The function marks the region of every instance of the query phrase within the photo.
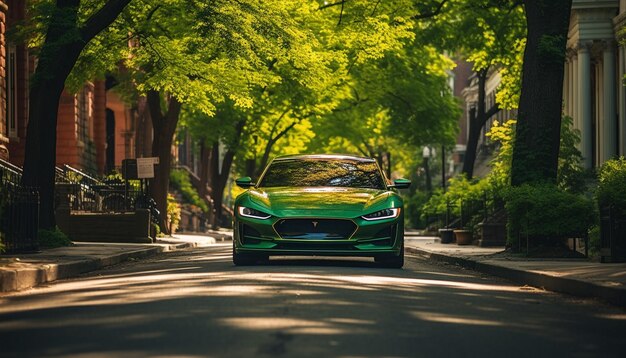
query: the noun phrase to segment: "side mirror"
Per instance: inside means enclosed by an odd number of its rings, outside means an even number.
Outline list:
[[[249,177],[242,177],[237,179],[236,178],[235,184],[236,182],[236,185],[242,188],[248,188],[253,186],[257,184],[255,183],[253,183],[251,178]]]
[[[410,187],[411,183],[411,181],[407,179],[403,179],[401,178],[393,181],[393,184],[388,186],[388,188],[405,189]]]

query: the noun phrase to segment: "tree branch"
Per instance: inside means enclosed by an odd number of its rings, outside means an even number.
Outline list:
[[[318,8],[318,10],[322,10],[328,8],[341,5],[342,7],[346,0],[342,0],[334,3],[330,3],[322,5]]]
[[[341,8],[339,18],[337,25],[338,27],[341,24],[343,16],[345,1],[346,0],[342,0],[341,3]]]
[[[433,11],[431,11],[415,15],[410,19],[417,20],[433,17],[441,13],[443,7],[448,0],[442,0],[436,7]]]
[[[109,0],[105,5],[88,19],[85,24],[80,30],[81,37],[84,42],[88,42],[112,23],[131,0]]]

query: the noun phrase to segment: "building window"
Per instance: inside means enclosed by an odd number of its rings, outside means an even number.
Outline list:
[[[17,98],[17,53],[15,45],[9,45],[7,49],[7,87],[7,116],[8,136],[11,138],[17,138],[18,134],[18,121]]]
[[[89,140],[89,119],[91,115],[91,104],[92,100],[91,96],[91,92],[88,86],[84,86],[81,90],[77,95],[77,107],[75,119],[76,123],[77,133],[78,138],[80,142],[85,143]]]

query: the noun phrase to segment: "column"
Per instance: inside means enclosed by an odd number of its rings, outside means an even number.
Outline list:
[[[603,52],[603,81],[604,88],[603,105],[604,109],[603,114],[603,125],[601,129],[603,136],[603,143],[600,147],[602,148],[601,155],[601,160],[600,164],[616,156],[617,142],[616,144],[617,132],[616,99],[615,76],[616,78],[615,63],[614,41],[607,41],[606,46]]]
[[[626,93],[624,85],[622,82],[625,74],[626,52],[625,47],[621,46],[619,48],[619,60],[618,64],[619,70],[619,80],[618,84],[619,94],[619,127],[618,125],[620,131],[619,136],[619,154],[623,156],[626,155]]]
[[[574,64],[574,56],[572,55],[569,60],[568,65],[569,90],[567,91],[568,97],[568,115],[573,118],[574,116],[574,92],[576,89],[574,81],[574,70],[573,72]]]
[[[592,157],[593,153],[592,144],[592,136],[593,132],[592,128],[591,107],[591,87],[590,64],[590,53],[587,44],[582,43],[579,47],[578,52],[578,85],[579,89],[578,98],[578,114],[581,133],[581,150],[583,158],[583,167],[587,169],[592,169]]]
[[[579,121],[580,119],[578,107],[579,107],[579,92],[580,88],[579,84],[578,65],[578,57],[576,52],[572,58],[572,65],[570,69],[571,74],[573,79],[572,84],[572,93],[570,94],[572,98],[571,105],[573,124],[575,128],[580,130],[581,127]],[[580,143],[577,145],[579,150],[582,148]]]
[[[564,66],[563,89],[563,108],[562,110],[565,115],[571,115],[569,111],[570,104],[569,93],[571,87],[569,73],[570,60],[567,57]]]

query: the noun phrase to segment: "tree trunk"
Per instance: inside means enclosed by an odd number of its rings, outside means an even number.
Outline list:
[[[219,228],[221,224],[223,209],[223,197],[224,193],[236,152],[234,149],[228,149],[224,155],[221,168],[219,166],[219,143],[214,143],[211,154],[211,171],[210,175],[211,179],[211,190],[214,207],[214,216],[211,222],[212,228],[215,229]],[[243,132],[243,129],[246,123],[245,119],[236,123],[235,142],[234,148],[237,148]]]
[[[161,230],[166,234],[171,234],[167,218],[167,198],[169,186],[169,180],[171,165],[171,149],[175,132],[181,109],[181,103],[172,96],[168,101],[167,113],[163,114],[161,110],[160,95],[157,91],[149,91],[147,96],[150,109],[150,115],[154,130],[154,137],[152,151],[152,155],[159,158],[159,164],[155,168],[155,176],[150,187],[152,198],[156,201],[157,207],[161,214],[160,221]]]
[[[462,171],[468,179],[472,179],[477,153],[477,148],[480,134],[488,119],[500,111],[499,106],[496,104],[487,111],[485,102],[486,94],[486,81],[488,72],[488,68],[487,68],[478,72],[478,99],[477,108],[472,108],[470,111],[470,116],[468,134],[468,139]]]
[[[114,20],[130,0],[110,0],[98,11],[87,20],[81,28],[77,24],[77,14],[80,0],[57,0],[39,56],[38,66],[33,76],[29,96],[29,115],[25,148],[24,171],[21,185],[38,188],[40,194],[39,227],[43,229],[53,229],[56,225],[54,213],[54,188],[56,157],[56,132],[59,101],[66,80],[85,45]],[[70,34],[76,34],[76,40],[68,42],[67,39]]]
[[[512,158],[511,183],[517,186],[525,183],[542,182],[546,181],[555,182],[557,173],[560,131],[565,52],[572,0],[562,0],[542,1],[524,0],[525,5],[528,33],[524,57],[520,103]]]

